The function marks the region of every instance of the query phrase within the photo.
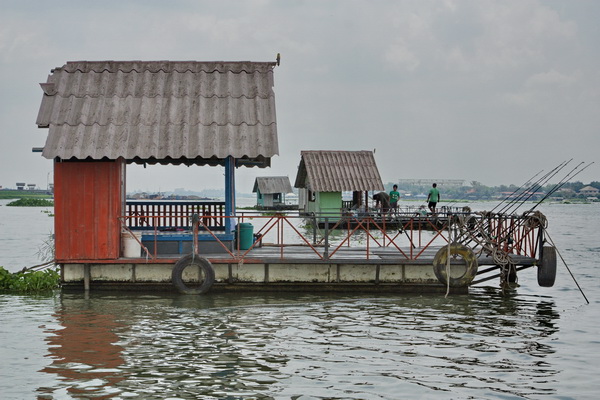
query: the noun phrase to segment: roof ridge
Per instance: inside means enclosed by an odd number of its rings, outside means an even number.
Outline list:
[[[119,71],[126,73],[135,72],[139,73],[147,71],[153,73],[163,72],[166,73],[176,72],[181,73],[189,72],[196,73],[204,72],[209,73],[232,73],[236,74],[243,73],[271,73],[276,63],[274,62],[219,62],[171,61],[77,61],[73,62],[68,62],[61,67],[57,67],[51,71],[54,72],[62,70],[68,73],[80,72],[85,73],[93,72],[100,73],[104,72],[115,73]]]
[[[220,124],[216,122],[212,122],[209,124],[204,124],[200,122],[195,124],[191,124],[186,122],[182,123],[175,123],[169,122],[158,126],[186,126],[195,127],[202,126],[206,127],[217,126],[221,127],[228,126],[233,126],[238,127],[245,126],[252,127],[259,126],[269,127],[278,124],[274,121],[267,124],[258,121],[254,124],[250,124],[246,122],[242,122],[238,124],[230,123]],[[102,124],[95,122],[91,124],[87,124],[77,123],[73,124],[66,122],[65,123],[57,124],[50,123],[50,125],[57,126],[67,126],[74,127],[82,125],[87,127],[96,126],[102,127],[113,126],[131,126],[133,125],[129,122],[121,124],[117,124],[113,123]],[[133,126],[154,126],[154,124],[137,123]]]
[[[55,91],[55,94],[44,93],[51,96],[56,96],[65,99],[71,98],[71,97],[79,99],[88,98],[94,99],[99,98],[118,98],[125,99],[129,97],[138,98],[155,98],[162,97],[167,98],[171,97],[179,99],[188,98],[198,98],[200,97],[206,99],[216,98],[221,99],[238,99],[245,98],[250,100],[258,98],[263,99],[268,99],[275,96],[273,91],[268,96],[263,96],[259,94],[255,96],[247,96],[243,94],[239,96],[227,95],[219,95],[215,94],[208,96],[203,95],[193,96],[187,95],[178,96],[174,94],[169,95],[161,94],[142,96],[135,96],[132,94],[128,94],[125,96],[119,96],[115,94],[108,96],[103,94],[93,95],[87,94],[79,96],[76,94],[63,95]]]

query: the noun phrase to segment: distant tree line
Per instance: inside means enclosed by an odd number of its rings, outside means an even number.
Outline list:
[[[482,200],[503,198],[515,192],[520,193],[527,189],[535,189],[531,196],[531,200],[537,200],[544,196],[555,189],[556,184],[551,184],[541,187],[534,186],[532,187],[526,186],[522,187],[514,185],[487,186],[473,180],[469,185],[457,186],[452,186],[438,185],[442,195],[442,199],[455,199],[459,200],[474,199],[478,199]],[[577,181],[575,182],[568,182],[563,185],[554,193],[550,197],[555,198],[559,197],[567,199],[574,198],[585,198],[586,196],[578,193],[584,186],[591,186],[600,190],[600,181],[594,181],[588,184]],[[417,198],[421,197],[429,192],[430,186],[399,183],[398,190],[407,198]],[[391,182],[385,185],[386,191],[390,191],[395,183]]]

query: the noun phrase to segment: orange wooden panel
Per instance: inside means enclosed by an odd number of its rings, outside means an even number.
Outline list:
[[[119,258],[120,246],[120,224],[118,218],[121,213],[121,200],[120,185],[122,162],[113,161],[111,162],[55,162],[54,168],[55,214],[55,234],[56,256],[57,260],[88,260],[115,259]]]

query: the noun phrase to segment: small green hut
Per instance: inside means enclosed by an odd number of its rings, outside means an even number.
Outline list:
[[[269,177],[256,177],[252,193],[257,193],[257,208],[272,209],[282,208],[286,206],[286,194],[292,193],[293,189],[288,176],[273,176]]]
[[[368,191],[382,191],[384,187],[372,151],[302,151],[294,187],[299,188],[299,209],[301,213],[318,215],[321,222],[327,216],[331,222],[335,221],[345,212],[350,210],[367,211],[369,207]],[[343,200],[343,192],[352,192],[352,200]]]

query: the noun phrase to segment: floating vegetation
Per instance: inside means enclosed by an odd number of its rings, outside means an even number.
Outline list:
[[[0,291],[19,293],[37,293],[48,292],[60,288],[60,276],[57,268],[49,268],[41,271],[25,270],[16,273],[12,273],[0,266]]]
[[[42,210],[41,212],[46,214],[50,217],[54,217],[55,215],[52,211],[46,210]]]
[[[262,214],[266,216],[286,216],[287,214],[287,213],[279,211],[264,211]]]
[[[16,200],[6,205],[8,206],[31,207],[54,207],[54,202],[46,199],[26,198],[21,198],[23,199]]]

